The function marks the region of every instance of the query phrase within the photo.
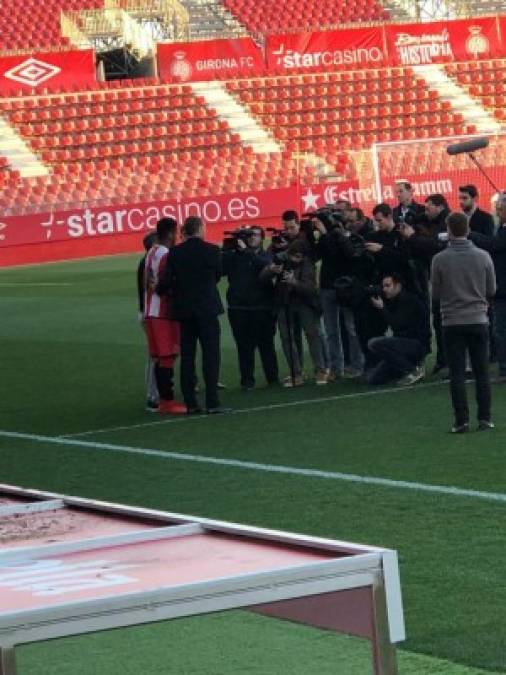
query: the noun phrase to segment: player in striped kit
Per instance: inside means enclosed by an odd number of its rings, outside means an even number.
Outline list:
[[[146,257],[145,268],[145,300],[144,307],[147,337],[150,356],[156,359],[155,376],[160,396],[160,400],[158,409],[160,414],[183,414],[187,412],[186,407],[174,399],[174,364],[180,350],[180,326],[178,322],[171,320],[171,296],[167,294],[160,296],[154,290],[164,274],[170,247],[175,243],[177,228],[177,222],[171,218],[164,218],[157,222],[157,243],[151,248]]]

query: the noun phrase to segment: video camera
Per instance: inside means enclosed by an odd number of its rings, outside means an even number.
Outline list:
[[[224,233],[225,237],[223,241],[222,251],[238,250],[238,241],[242,241],[247,245],[251,236],[255,234],[261,234],[262,238],[265,236],[261,227],[242,226],[232,231],[225,231]]]
[[[330,203],[313,212],[303,214],[304,217],[301,221],[301,229],[305,228],[311,230],[311,232],[317,230],[317,228],[314,221],[317,219],[322,222],[328,232],[334,231],[337,229],[345,229],[345,221],[342,212],[337,210]]]

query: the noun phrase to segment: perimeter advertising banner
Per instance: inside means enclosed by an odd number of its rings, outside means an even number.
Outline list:
[[[75,89],[81,86],[96,83],[95,55],[93,50],[77,50],[68,52],[37,53],[0,57],[0,95],[7,95],[14,90],[19,90],[28,92],[47,89],[61,89],[68,86]]]
[[[296,184],[285,188],[255,192],[215,195],[146,203],[134,203],[123,205],[108,205],[15,216],[0,216],[0,248],[65,241],[78,242],[85,239],[98,240],[105,237],[139,234],[140,239],[146,233],[155,229],[157,221],[162,217],[174,217],[181,224],[188,215],[201,215],[208,227],[208,238],[220,242],[224,230],[237,227],[243,224],[259,224],[263,226],[279,226],[281,213],[286,209],[295,209],[301,212],[315,209],[339,198],[350,198],[354,201],[356,183],[348,182],[337,184],[303,187]]]
[[[373,27],[332,31],[277,35],[268,36],[266,46],[266,59],[269,72],[300,72],[301,69],[314,70],[346,68],[358,69],[363,68],[376,68],[387,64],[388,60],[385,48],[383,27]]]
[[[249,77],[262,74],[264,70],[264,57],[262,51],[250,37],[243,38],[212,40],[198,42],[158,44],[158,65],[160,77],[167,81],[179,82],[202,81],[244,76]]]
[[[504,52],[504,47],[501,43],[498,19],[494,18],[479,18],[468,20],[458,20],[443,22],[391,25],[384,27],[391,66],[414,66],[448,62],[477,60],[501,56]]]

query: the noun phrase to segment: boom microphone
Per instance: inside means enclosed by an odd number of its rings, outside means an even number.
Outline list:
[[[489,139],[485,137],[481,137],[468,141],[454,144],[447,146],[447,153],[450,155],[455,155],[463,153],[471,153],[478,150],[488,147],[489,143]]]

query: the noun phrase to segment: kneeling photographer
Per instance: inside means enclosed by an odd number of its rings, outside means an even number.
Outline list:
[[[369,350],[378,358],[378,363],[367,375],[368,384],[379,385],[398,380],[400,384],[413,384],[424,377],[424,371],[421,365],[430,348],[430,332],[428,328],[428,307],[418,296],[405,290],[400,276],[396,272],[384,276],[382,283],[382,294],[372,297],[370,301],[392,332],[392,336],[374,337],[369,342]]]
[[[275,302],[278,312],[278,322],[283,349],[291,374],[284,381],[284,386],[289,387],[299,386],[304,383],[302,372],[302,355],[295,338],[294,329],[298,321],[305,335],[316,374],[316,383],[322,385],[327,383],[327,374],[324,354],[320,331],[320,320],[319,299],[317,289],[315,263],[311,260],[306,244],[300,240],[291,243],[285,254],[278,255],[274,262],[262,270],[260,277],[269,287],[274,289]]]
[[[264,231],[258,227],[245,227],[225,234],[229,236],[224,240],[222,257],[224,274],[228,279],[229,285],[227,293],[228,316],[237,349],[242,389],[249,390],[255,387],[255,353],[258,348],[266,380],[269,385],[278,383],[278,366],[274,341],[276,326],[276,318],[273,303],[273,291],[259,280],[260,272],[271,262],[271,257],[263,249]]]

